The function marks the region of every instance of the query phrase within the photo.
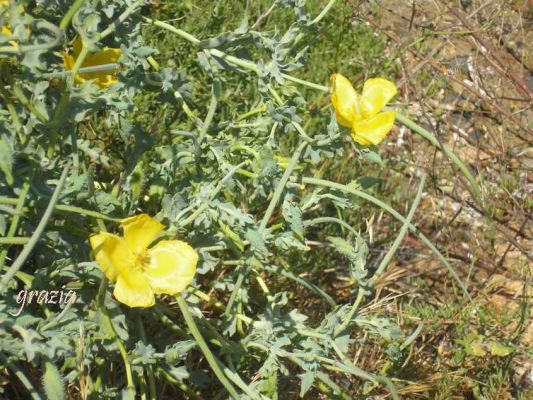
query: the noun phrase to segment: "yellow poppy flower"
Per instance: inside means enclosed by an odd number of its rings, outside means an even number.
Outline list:
[[[95,53],[89,54],[82,63],[80,68],[115,63],[118,61],[122,54],[120,48],[114,48],[104,47],[103,49]],[[102,71],[100,72],[78,73],[75,78],[75,82],[82,83],[91,80],[95,80],[95,82],[100,88],[104,88],[115,82],[118,80],[114,72],[110,71]],[[79,36],[75,41],[73,47],[73,54],[62,53],[65,69],[72,70],[81,51],[82,47],[82,42]]]
[[[336,73],[331,78],[333,90],[331,99],[336,115],[337,122],[341,125],[351,129],[352,138],[358,143],[362,145],[375,145],[379,144],[393,127],[396,115],[396,112],[380,112],[383,108],[397,93],[397,89],[393,83],[385,79],[379,78],[370,79],[365,82],[360,97],[356,92],[352,85],[347,78],[340,74]]]
[[[124,233],[123,237],[104,232],[99,233],[90,237],[90,243],[93,249],[97,263],[110,281],[116,281],[114,295],[118,301],[132,307],[149,307],[155,304],[155,294],[167,294],[174,295],[184,290],[191,282],[195,274],[198,260],[198,254],[191,246],[184,242],[176,240],[166,240],[158,242],[155,246],[148,248],[165,226],[145,213],[121,220],[121,226]]]

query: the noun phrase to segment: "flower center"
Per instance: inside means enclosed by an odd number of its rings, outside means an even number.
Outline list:
[[[142,251],[140,252],[134,252],[134,256],[133,269],[137,271],[142,272],[148,267],[151,262],[151,258],[149,255],[147,251]]]

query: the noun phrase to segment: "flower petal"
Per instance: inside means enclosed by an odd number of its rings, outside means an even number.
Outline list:
[[[96,261],[106,276],[110,281],[114,281],[117,279],[117,275],[122,271],[130,267],[133,260],[133,255],[130,249],[124,239],[115,235],[107,233],[100,233],[90,237],[90,244],[93,249]]]
[[[198,260],[198,253],[188,244],[181,241],[173,240],[175,241],[162,241],[147,251],[151,260],[149,265],[145,267],[144,273],[155,293],[177,294],[186,288],[192,281],[196,271],[196,267]]]
[[[157,220],[146,214],[141,214],[121,220],[121,226],[124,231],[124,238],[132,250],[133,251],[139,253],[147,249],[147,248],[164,228],[164,226]]]
[[[81,66],[82,67],[99,66],[100,65],[116,63],[120,58],[122,54],[120,48],[113,48],[105,47],[101,50],[87,55]],[[106,87],[111,84],[118,81],[113,71],[102,71],[100,72],[78,73],[75,78],[76,82],[82,83],[89,80],[93,80],[102,88]],[[71,70],[82,48],[82,41],[80,37],[77,37],[73,44],[73,54],[69,55],[65,53],[62,53],[66,70]]]
[[[122,303],[127,305],[130,307],[152,307],[155,303],[154,293],[152,290],[148,281],[142,272],[129,269],[118,275],[117,282],[113,293],[116,299]]]
[[[382,78],[374,78],[366,81],[364,84],[361,97],[361,110],[364,117],[372,117],[382,110],[385,105],[396,95],[397,89],[393,82],[387,80]]]
[[[362,120],[354,123],[352,131],[352,138],[358,143],[362,145],[375,145],[379,144],[393,127],[396,115],[396,112],[382,112],[371,118]]]
[[[331,78],[333,90],[331,98],[332,103],[335,110],[337,121],[340,125],[351,128],[357,114],[356,109],[359,97],[352,85],[347,78],[340,74],[336,73]]]

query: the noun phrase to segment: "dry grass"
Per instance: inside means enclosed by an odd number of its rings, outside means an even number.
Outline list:
[[[533,384],[531,354],[523,351],[507,363],[506,377],[498,387],[489,382],[476,382],[483,374],[481,367],[491,368],[496,361],[467,356],[462,363],[454,362],[460,332],[476,332],[527,348],[533,346],[533,325],[527,301],[532,293],[531,286],[533,236],[531,217],[533,182],[533,109],[533,51],[533,3],[527,0],[515,1],[412,1],[386,0],[370,5],[366,2],[354,5],[354,18],[380,31],[389,38],[387,51],[400,62],[402,104],[409,104],[408,112],[450,146],[473,171],[482,189],[484,202],[477,203],[467,183],[446,157],[422,139],[399,127],[386,146],[387,157],[396,160],[397,170],[409,181],[415,181],[420,169],[429,172],[433,177],[417,213],[417,224],[451,260],[474,296],[477,309],[464,304],[455,304],[448,319],[437,324],[428,317],[425,322],[433,326],[430,335],[419,337],[413,346],[407,363],[418,371],[400,391],[405,398],[415,398],[432,392],[438,398],[468,398],[479,395],[475,386],[490,388],[486,398],[502,399],[532,394]],[[425,303],[438,310],[450,305],[451,282],[444,268],[435,261],[415,237],[407,237],[398,256],[381,280],[377,298],[393,293],[402,294],[402,301],[392,300],[386,307],[393,307],[401,321],[404,316],[403,304]],[[409,325],[414,314],[410,309],[404,322]],[[413,188],[404,193],[403,199],[413,197]],[[449,392],[440,385],[448,385]]]

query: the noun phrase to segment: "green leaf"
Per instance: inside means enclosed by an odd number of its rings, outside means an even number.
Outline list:
[[[507,356],[513,352],[514,350],[512,347],[506,346],[500,343],[495,341],[491,341],[488,345],[489,350],[492,355],[496,356],[503,357]]]
[[[291,201],[286,200],[283,204],[282,208],[282,212],[285,219],[288,223],[291,229],[297,237],[298,239],[303,240],[304,238],[304,226],[302,218],[302,212],[300,208],[296,204]]]
[[[300,392],[298,396],[303,397],[312,386],[315,378],[316,376],[316,371],[309,370],[304,373],[304,374],[300,375],[301,379]]]
[[[366,257],[368,253],[368,248],[365,242],[361,238],[357,238],[355,245],[350,244],[349,242],[342,238],[336,237],[328,237],[328,239],[340,253],[347,257],[350,262],[350,276],[356,281],[361,281],[365,279],[367,274],[366,265]]]
[[[249,241],[251,248],[265,255],[270,254],[265,244],[265,240],[261,233],[257,230],[250,227],[246,229],[244,236]]]

